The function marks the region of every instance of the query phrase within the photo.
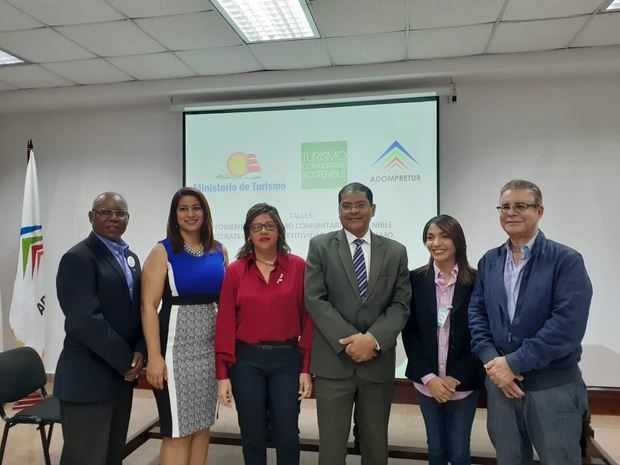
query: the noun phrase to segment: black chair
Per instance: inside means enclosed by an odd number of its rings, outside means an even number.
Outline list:
[[[46,465],[51,465],[49,450],[54,423],[61,423],[59,400],[53,397],[48,397],[45,386],[47,380],[43,364],[37,352],[29,347],[21,347],[0,353],[0,415],[5,422],[5,426],[0,447],[0,465],[2,464],[10,427],[20,424],[37,424],[40,433],[44,456]],[[8,417],[4,408],[5,403],[17,401],[40,389],[43,399],[39,402],[18,412],[13,417]],[[49,426],[47,433],[45,427]]]

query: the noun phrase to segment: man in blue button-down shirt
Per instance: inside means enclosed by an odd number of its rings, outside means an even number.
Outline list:
[[[498,465],[530,465],[533,460],[532,444],[545,465],[581,465],[580,439],[583,421],[588,411],[586,390],[578,365],[581,355],[581,342],[585,332],[592,294],[592,288],[581,255],[569,247],[547,239],[537,226],[544,212],[541,190],[534,183],[522,180],[512,180],[501,189],[498,209],[502,228],[510,238],[506,243],[487,252],[479,262],[476,283],[470,300],[469,315],[473,352],[484,362],[488,377],[486,381],[489,435],[496,449]]]
[[[138,258],[121,238],[127,227],[129,216],[126,201],[117,193],[107,192],[96,197],[88,214],[93,230],[88,238],[74,246],[62,257],[57,274],[57,292],[60,305],[65,317],[66,336],[55,374],[54,393],[60,400],[64,442],[60,465],[120,465],[123,458],[132,401],[133,386],[142,368],[145,348],[140,319],[140,267]]]

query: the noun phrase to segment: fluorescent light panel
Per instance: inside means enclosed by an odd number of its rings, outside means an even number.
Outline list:
[[[24,61],[20,59],[1,50],[0,51],[0,66],[13,64],[22,63]]]
[[[611,2],[611,3],[606,9],[606,11],[619,10],[620,8],[620,0],[615,0]]]
[[[242,37],[246,43],[251,43],[284,40],[315,38],[319,37],[318,31],[306,4],[305,0],[212,0],[213,3],[232,26]]]

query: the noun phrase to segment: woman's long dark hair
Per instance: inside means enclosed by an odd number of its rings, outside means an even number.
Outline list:
[[[277,243],[277,253],[290,253],[290,248],[286,242],[285,227],[276,208],[266,203],[258,203],[248,210],[243,228],[245,240],[244,244],[239,250],[237,254],[237,258],[241,258],[251,254],[254,250],[254,245],[250,239],[250,227],[255,218],[263,214],[268,214],[276,225],[278,234]]]
[[[177,210],[181,197],[186,196],[191,196],[197,199],[200,204],[203,211],[203,222],[199,232],[200,240],[205,251],[212,252],[216,250],[221,245],[214,239],[213,232],[212,217],[208,203],[205,197],[201,191],[197,189],[189,187],[183,187],[175,192],[171,201],[169,215],[167,225],[167,236],[174,252],[178,253],[182,251],[184,242],[180,232],[177,217]]]
[[[443,214],[434,217],[429,220],[424,227],[422,235],[423,243],[426,244],[427,233],[430,226],[434,224],[452,240],[455,246],[456,251],[455,256],[455,260],[459,270],[457,280],[458,283],[464,285],[472,285],[475,278],[475,270],[469,265],[466,252],[467,247],[464,233],[462,227],[456,219],[448,215]],[[428,273],[433,270],[433,264],[434,260],[431,256],[426,267]]]

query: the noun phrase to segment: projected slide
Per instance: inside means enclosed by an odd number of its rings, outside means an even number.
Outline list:
[[[356,181],[371,187],[377,209],[371,225],[372,231],[399,241],[408,248],[410,269],[419,266],[428,261],[428,254],[421,241],[422,228],[426,221],[437,213],[438,186],[437,179],[437,99],[432,97],[402,99],[328,102],[320,104],[215,110],[185,113],[185,185],[198,188],[206,195],[213,213],[215,235],[227,248],[232,259],[244,241],[242,226],[248,208],[259,202],[266,202],[277,207],[286,226],[287,240],[293,252],[303,257],[307,255],[308,241],[315,235],[341,228],[338,218],[337,193],[344,184]],[[397,374],[401,378],[404,367],[400,366]],[[401,353],[399,363],[404,361]]]

